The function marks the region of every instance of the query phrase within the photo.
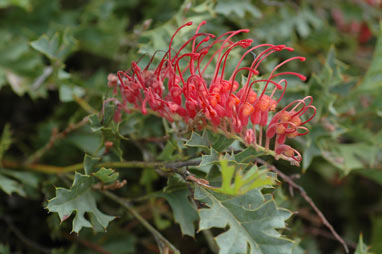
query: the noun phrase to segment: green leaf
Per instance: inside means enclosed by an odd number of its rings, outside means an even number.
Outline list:
[[[364,244],[363,239],[362,233],[361,235],[360,233],[358,244],[354,254],[373,254],[367,250],[370,248],[368,246]]]
[[[0,163],[1,163],[4,153],[7,151],[11,144],[11,136],[10,125],[8,124],[6,124],[3,129],[2,135],[0,141]]]
[[[252,147],[249,147],[238,153],[234,155],[235,161],[236,161],[240,163],[245,163],[249,162],[254,159],[264,154],[264,152],[260,151],[256,151],[256,149]]]
[[[232,144],[234,140],[232,139],[230,139],[221,134],[217,133],[214,133],[211,131],[206,130],[209,143],[211,143],[211,146],[216,150],[220,152],[222,151]]]
[[[114,171],[114,170],[110,168],[105,168],[103,167],[96,172],[92,174],[104,183],[111,183],[118,179],[119,175],[119,173]]]
[[[371,60],[370,66],[363,81],[361,86],[360,87],[361,90],[371,90],[379,88],[382,88],[382,25],[381,23],[378,39],[375,48],[375,50],[372,61]]]
[[[64,62],[67,56],[75,50],[77,46],[77,42],[68,29],[62,32],[56,32],[53,36],[49,37],[45,34],[38,39],[29,43],[32,47],[32,48],[38,51],[46,56],[51,60]]]
[[[89,116],[89,120],[91,128],[93,132],[99,131],[102,127],[101,121],[99,119],[98,114],[93,114]]]
[[[17,6],[24,9],[29,10],[31,7],[31,1],[29,0],[1,0],[0,3],[0,8],[5,8],[13,6]]]
[[[85,154],[84,160],[83,165],[84,163],[84,170],[86,175],[90,175],[91,173],[95,172],[97,168],[96,165],[100,162],[100,158],[98,157],[94,157],[87,154]]]
[[[219,154],[215,149],[211,147],[210,150],[210,154],[208,155],[202,155],[202,159],[200,164],[199,167],[203,167],[210,166],[213,164],[217,164],[219,160]]]
[[[24,197],[26,196],[26,194],[23,188],[23,185],[16,181],[0,173],[0,189],[2,190],[9,195],[13,194],[11,193],[16,193]]]
[[[61,85],[59,88],[59,98],[61,102],[70,102],[74,100],[74,97],[82,97],[85,93],[85,89],[81,87],[77,86]]]
[[[72,231],[78,233],[83,227],[94,228],[100,225],[105,231],[108,224],[116,217],[103,214],[97,207],[95,198],[91,188],[93,180],[90,176],[80,174],[76,172],[74,181],[72,186],[70,189],[60,188],[56,188],[56,197],[50,200],[49,200],[47,208],[50,212],[57,212],[62,222],[70,217],[74,211],[76,214],[73,220],[72,227]],[[91,217],[94,216],[90,221],[84,217],[86,213]]]
[[[382,216],[378,215],[380,216],[373,216],[372,221],[371,219],[372,231],[372,235],[371,242],[372,250],[376,253],[381,253],[382,249],[382,243],[380,239],[381,239],[382,229]]]
[[[247,193],[247,192],[256,188],[261,188],[266,186],[270,186],[276,183],[276,178],[271,175],[268,175],[268,170],[259,170],[257,166],[253,166],[248,169],[243,169],[240,167],[236,167],[233,165],[229,165],[228,160],[224,159],[220,159],[220,169],[222,177],[222,183],[221,187],[212,189],[213,191],[229,195],[241,195]]]
[[[337,144],[332,142],[328,142],[324,147],[326,151],[322,153],[325,158],[335,166],[343,170],[345,174],[349,173],[353,170],[367,167],[369,163],[373,163],[377,154],[377,150],[375,150],[373,146],[365,143],[343,144]]]
[[[226,230],[215,238],[220,250],[219,254],[235,254],[239,253],[262,254],[289,254],[292,252],[293,242],[282,237],[276,229],[285,228],[285,220],[289,218],[291,214],[289,211],[278,208],[273,199],[265,200],[259,189],[252,190],[244,195],[234,197],[227,195],[217,194],[197,186],[195,190],[195,198],[205,204],[208,208],[200,208],[199,213],[200,219],[199,230],[204,230],[212,228],[220,228]]]
[[[219,0],[215,8],[216,13],[222,14],[226,16],[233,15],[231,14],[235,14],[240,18],[244,18],[245,14],[247,13],[251,16],[255,18],[261,18],[262,15],[259,9],[254,6],[249,0],[235,1],[237,0]]]
[[[122,161],[122,157],[123,153],[122,149],[120,147],[120,143],[121,139],[117,132],[114,128],[108,128],[102,127],[104,128],[101,128],[102,135],[102,139],[101,144],[105,144],[107,142],[112,142],[113,145],[110,150],[115,154],[116,154],[121,161]]]
[[[12,177],[12,178],[16,179],[24,185],[25,185],[29,186],[33,188],[37,188],[38,186],[39,180],[36,174],[32,172],[20,171],[13,170],[9,169],[1,168],[0,171],[1,174]]]
[[[173,212],[175,221],[179,224],[183,235],[195,236],[195,223],[199,218],[198,214],[194,206],[190,201],[189,197],[190,193],[188,189],[186,184],[178,177],[173,176],[169,178],[167,187],[165,188],[163,193],[158,194],[158,196],[165,198],[169,203]]]
[[[201,137],[197,132],[192,132],[190,139],[185,143],[186,146],[193,147],[197,147],[207,149],[209,149],[210,145],[206,131],[204,131]]]

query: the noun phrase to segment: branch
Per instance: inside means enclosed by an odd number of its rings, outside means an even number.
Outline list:
[[[278,174],[283,181],[287,183],[291,186],[299,191],[301,195],[304,199],[313,209],[319,217],[324,225],[328,228],[335,238],[338,241],[342,244],[347,254],[349,251],[347,244],[339,235],[328,221],[324,215],[315,204],[302,187],[298,185],[288,176],[282,172],[274,166],[259,158],[254,159],[259,163],[264,165],[270,170]]]
[[[52,131],[52,134],[49,141],[45,146],[38,150],[30,156],[26,162],[26,164],[33,164],[39,160],[45,153],[53,147],[55,142],[58,140],[63,139],[69,133],[85,125],[88,121],[88,117],[86,115],[80,122],[73,124],[69,124],[69,126],[61,132],[57,133],[57,129],[55,127]]]
[[[151,232],[155,239],[162,254],[163,253],[168,253],[168,248],[174,251],[175,254],[180,254],[180,251],[174,246],[159,232],[148,222],[127,202],[116,195],[109,191],[103,191],[102,194],[124,207],[127,210],[149,231]]]
[[[175,169],[188,166],[196,166],[200,164],[200,160],[195,160],[191,161],[167,162],[169,163],[161,162],[153,162],[135,161],[113,162],[106,162],[98,163],[96,167],[117,168],[158,168],[166,172],[175,172]],[[5,168],[17,168],[51,174],[58,174],[63,173],[72,172],[83,169],[83,163],[79,163],[68,166],[61,167],[59,166],[40,164],[24,164],[13,161],[3,160],[2,163]]]

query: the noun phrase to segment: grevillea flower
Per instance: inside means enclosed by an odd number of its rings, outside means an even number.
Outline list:
[[[269,55],[282,51],[293,51],[293,49],[284,45],[262,44],[254,46],[251,39],[232,41],[233,37],[242,33],[249,33],[248,29],[230,31],[218,36],[208,33],[199,32],[201,27],[207,22],[203,21],[196,29],[195,33],[182,45],[176,49],[172,48],[174,38],[180,30],[187,26],[191,26],[192,22],[187,23],[178,28],[171,38],[168,49],[159,63],[155,68],[150,68],[153,58],[144,69],[140,68],[136,62],[132,62],[130,71],[119,71],[116,76],[108,76],[109,86],[114,87],[115,94],[118,85],[122,100],[117,102],[119,110],[116,111],[115,120],[121,119],[121,110],[128,112],[127,104],[131,104],[145,115],[148,108],[170,121],[180,117],[189,126],[193,128],[202,128],[207,127],[231,137],[233,135],[242,138],[243,142],[256,148],[275,152],[276,158],[281,157],[297,165],[301,160],[301,156],[296,150],[285,144],[286,139],[306,135],[309,131],[304,125],[315,117],[316,109],[312,104],[313,100],[310,96],[294,101],[271,116],[284,96],[287,86],[287,80],[281,77],[290,75],[297,76],[300,80],[305,81],[306,77],[298,73],[292,72],[278,72],[281,67],[291,61],[305,61],[304,57],[294,57],[284,60],[276,66],[266,78],[260,78],[259,66]],[[242,48],[243,53],[238,61],[231,66],[233,71],[227,73],[226,69],[230,53],[237,48]],[[245,58],[255,55],[249,66],[242,66]],[[236,80],[240,78],[245,81],[241,84]],[[207,70],[212,71],[212,75],[207,75]]]

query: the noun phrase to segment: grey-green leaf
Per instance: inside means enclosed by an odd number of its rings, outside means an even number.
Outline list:
[[[199,225],[199,230],[204,230],[212,228],[228,228],[225,232],[220,234],[215,238],[220,250],[219,254],[235,254],[239,253],[262,254],[292,254],[293,243],[290,240],[283,238],[276,229],[285,228],[285,220],[289,218],[291,213],[287,210],[278,208],[273,199],[265,200],[259,189],[252,190],[244,195],[234,197],[215,193],[209,191],[200,187],[196,187],[195,192],[195,199],[199,200],[205,204],[208,208],[203,208],[199,209],[200,222]]]
[[[208,142],[207,132],[203,132],[202,136],[195,132],[192,132],[191,138],[187,141],[185,145],[191,147],[198,147],[206,149],[208,149],[210,145],[209,140]]]
[[[31,42],[30,44],[33,48],[46,56],[51,60],[58,60],[64,62],[65,58],[72,52],[74,51],[77,46],[77,42],[68,30],[61,32],[56,32],[53,36],[49,37],[48,35],[44,34],[40,38],[36,40]]]
[[[83,175],[77,172],[71,189],[59,188],[56,189],[56,197],[49,201],[47,208],[50,212],[57,212],[61,221],[63,221],[69,218],[74,211],[76,214],[73,221],[72,231],[77,233],[84,227],[95,228],[101,225],[105,231],[108,224],[116,217],[103,214],[97,207],[95,198],[91,188],[93,181],[91,176]],[[97,223],[93,223],[86,218],[85,217],[85,213],[91,214]]]
[[[172,209],[174,216],[175,221],[179,224],[183,235],[195,236],[195,223],[199,218],[198,214],[195,208],[189,199],[189,192],[186,184],[176,177],[169,177],[168,185],[165,189],[163,193],[157,194],[166,199],[169,203]]]

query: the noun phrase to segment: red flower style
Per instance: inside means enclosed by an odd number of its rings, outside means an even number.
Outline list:
[[[233,134],[242,138],[247,145],[252,145],[258,149],[270,150],[271,141],[274,137],[274,150],[277,156],[297,164],[301,161],[301,155],[294,149],[284,144],[287,138],[305,135],[309,132],[304,125],[315,117],[316,109],[312,104],[313,100],[310,96],[293,102],[279,111],[271,118],[270,113],[275,111],[278,104],[284,95],[287,87],[287,80],[280,77],[293,74],[305,82],[306,77],[298,73],[292,72],[276,72],[287,63],[294,60],[305,61],[305,57],[293,57],[283,61],[274,68],[267,78],[259,78],[259,65],[271,54],[284,50],[293,51],[293,49],[284,45],[263,44],[252,46],[253,40],[245,39],[234,42],[232,38],[236,35],[242,33],[249,33],[248,29],[227,32],[217,37],[209,33],[199,33],[200,28],[207,22],[203,21],[197,28],[194,35],[190,38],[177,50],[172,49],[173,41],[177,33],[186,26],[191,26],[192,22],[187,23],[178,28],[171,38],[169,48],[155,69],[149,70],[152,60],[144,69],[140,68],[136,62],[132,62],[130,72],[122,71],[117,72],[119,83],[114,75],[109,77],[109,86],[114,87],[114,92],[119,85],[122,101],[118,101],[119,109],[116,113],[116,119],[120,119],[121,109],[128,111],[127,103],[132,104],[145,115],[148,107],[169,121],[173,121],[175,117],[181,117],[189,126],[202,128],[207,125],[229,136]],[[230,53],[236,48],[244,48],[244,52],[229,77],[226,72],[226,67]],[[252,55],[255,50],[260,50],[249,67],[242,67],[242,62],[247,55]],[[237,80],[239,74],[248,73],[244,83],[240,85]],[[213,67],[214,71],[212,76],[206,76],[206,70]],[[190,48],[190,52],[184,52],[186,47]],[[217,64],[212,66],[214,58]],[[261,146],[264,138],[265,147]],[[310,113],[310,117],[302,117]]]

